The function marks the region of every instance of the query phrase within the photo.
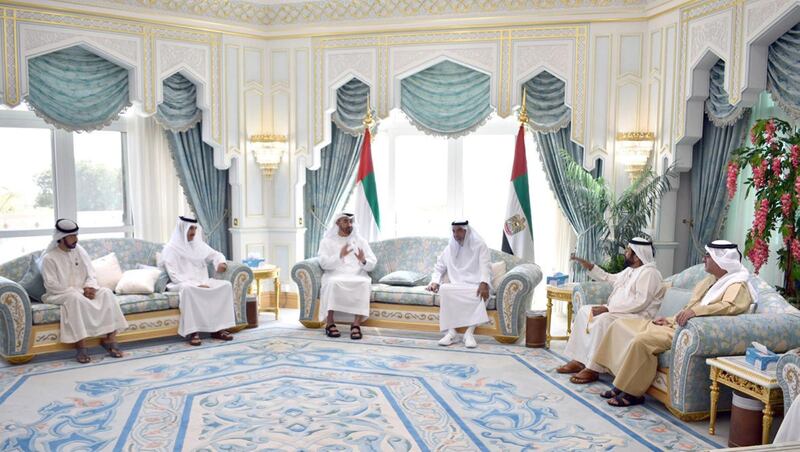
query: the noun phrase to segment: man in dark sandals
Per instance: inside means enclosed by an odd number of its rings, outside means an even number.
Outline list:
[[[320,313],[326,313],[325,332],[328,337],[340,337],[341,334],[334,322],[334,312],[354,315],[354,319],[351,325],[350,338],[357,341],[363,337],[360,324],[369,316],[371,279],[367,272],[374,270],[377,260],[368,243],[359,233],[354,221],[354,215],[342,212],[334,218],[335,223],[327,230],[319,248],[319,262],[324,272],[321,280],[320,299]]]
[[[56,223],[52,241],[36,264],[40,267],[46,294],[41,298],[44,303],[60,305],[60,340],[65,343],[75,343],[76,359],[79,363],[88,363],[90,360],[84,339],[106,335],[101,344],[113,358],[123,357],[116,340],[117,331],[126,329],[128,324],[112,291],[107,288],[99,286],[95,277],[95,272],[88,254],[78,243],[78,226],[73,220],[59,219]]]
[[[597,363],[607,368],[615,375],[614,388],[602,394],[612,406],[625,407],[644,403],[644,394],[650,386],[656,375],[659,354],[670,349],[676,328],[685,326],[690,319],[697,316],[712,316],[735,315],[747,312],[752,302],[756,301],[756,292],[749,281],[750,273],[741,263],[741,255],[737,245],[727,241],[719,240],[707,245],[704,259],[705,269],[709,275],[695,286],[690,302],[674,317],[668,318],[659,317],[652,321],[637,319],[621,319],[614,322],[600,345],[595,359]]]

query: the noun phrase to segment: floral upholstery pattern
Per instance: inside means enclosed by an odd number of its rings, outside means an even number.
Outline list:
[[[0,265],[0,354],[7,357],[27,354],[29,347],[30,326],[59,322],[60,318],[60,306],[41,303],[31,303],[26,291],[17,283],[25,274],[30,265],[35,265],[35,260],[41,253],[41,249]],[[156,266],[156,254],[162,250],[163,245],[136,239],[120,238],[88,240],[79,242],[93,260],[114,251],[123,271],[134,269],[140,264]],[[178,293],[166,293],[158,292],[145,295],[120,295],[116,297],[124,314],[131,314],[177,308],[179,304]],[[252,272],[247,266],[229,261],[227,271],[221,274],[213,273],[213,277],[230,281],[234,288],[234,307],[236,324],[246,324],[246,302],[245,298],[248,287],[253,278]]]
[[[743,355],[747,346],[753,341],[757,341],[778,353],[800,346],[800,311],[793,307],[767,283],[754,274],[751,281],[758,293],[758,301],[754,313],[735,316],[694,317],[684,328],[678,328],[673,339],[672,349],[659,355],[659,367],[669,368],[670,376],[669,394],[672,409],[683,414],[708,412],[710,404],[708,385],[709,368],[705,363],[706,358],[730,355]],[[703,265],[699,264],[691,267],[678,274],[665,278],[665,283],[670,285],[668,296],[677,296],[685,298],[684,306],[691,295],[691,289],[706,276]],[[576,310],[584,305],[605,303],[611,289],[611,284],[600,282],[580,283],[574,290],[573,303]],[[727,390],[723,388],[719,409],[725,409],[730,403],[730,398],[727,394]],[[662,311],[668,308],[662,304]]]
[[[373,283],[371,301],[403,305],[438,306],[438,297],[426,292],[423,286],[410,287],[390,286],[378,283],[379,279],[388,274],[399,270],[427,273],[431,273],[437,258],[447,245],[449,239],[429,237],[407,237],[376,242],[369,244],[377,258],[376,268],[370,273]],[[514,256],[495,250],[490,250],[492,262],[504,261],[508,270],[486,305],[489,310],[497,310],[500,318],[502,335],[519,336],[523,327],[525,312],[530,300],[534,287],[542,280],[542,273],[538,266],[524,261]],[[300,303],[300,320],[315,321],[314,314],[318,307],[322,270],[316,257],[296,263],[291,272],[292,279],[298,284]]]
[[[800,396],[800,347],[789,351],[779,359],[776,370],[778,382],[782,390],[784,397],[784,412],[789,409],[792,403],[796,402]]]

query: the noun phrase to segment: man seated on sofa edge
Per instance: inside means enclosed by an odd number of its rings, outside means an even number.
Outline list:
[[[652,321],[643,319],[622,319],[615,321],[599,346],[595,361],[615,375],[614,388],[601,394],[613,406],[623,407],[644,403],[644,394],[656,376],[658,360],[657,355],[670,349],[677,326],[685,326],[690,319],[697,316],[712,316],[735,315],[748,312],[751,304],[757,300],[757,293],[749,281],[750,273],[741,263],[742,256],[736,244],[721,239],[707,245],[704,258],[705,270],[709,275],[697,284],[687,305],[674,317],[669,318],[659,317]]]
[[[439,256],[435,265],[431,282],[427,289],[436,293],[441,297],[440,308],[440,331],[447,331],[446,335],[439,341],[439,345],[448,346],[456,342],[456,328],[468,327],[464,335],[464,343],[467,348],[473,348],[477,346],[473,333],[476,327],[489,321],[485,303],[489,297],[489,281],[491,281],[490,256],[489,250],[483,239],[469,225],[467,220],[451,222],[452,236],[447,246]],[[445,274],[448,278],[450,283],[441,283]]]
[[[377,259],[366,240],[359,234],[354,222],[354,215],[342,212],[336,216],[333,224],[326,232],[320,244],[319,253],[320,265],[324,272],[321,280],[320,299],[320,312],[326,312],[325,331],[328,337],[340,337],[341,335],[334,322],[334,312],[350,313],[355,317],[351,326],[350,339],[357,340],[363,338],[360,325],[369,315],[371,279],[367,273],[375,268]]]
[[[106,336],[101,343],[112,357],[118,358],[123,356],[116,343],[116,332],[127,328],[128,324],[113,293],[109,289],[99,286],[95,277],[95,272],[88,254],[78,243],[78,226],[73,220],[60,219],[56,221],[53,239],[40,258],[39,263],[46,292],[41,300],[45,303],[60,305],[61,316],[60,325],[60,338],[63,343],[75,343],[77,361],[83,364],[91,362],[83,339],[104,335]]]
[[[210,278],[207,263],[212,262],[217,272],[222,273],[228,269],[224,255],[210,247],[203,241],[202,232],[196,220],[180,216],[169,242],[164,248],[163,255],[164,266],[171,280],[166,289],[179,292],[180,302],[180,317],[178,334],[189,338],[190,345],[201,345],[200,332],[210,332],[213,338],[228,341],[234,339],[227,329],[235,326],[235,317],[233,297],[233,287],[229,281]]]

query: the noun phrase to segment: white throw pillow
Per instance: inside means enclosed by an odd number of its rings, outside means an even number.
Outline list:
[[[115,292],[118,294],[150,294],[155,292],[155,284],[161,273],[159,269],[152,267],[130,270],[123,273],[121,278],[116,286]]]
[[[94,260],[92,262],[95,271],[97,282],[101,287],[105,287],[111,290],[114,290],[117,284],[122,277],[122,271],[116,256],[114,252]]]
[[[496,291],[506,273],[506,262],[502,261],[491,263],[491,280],[492,286]]]

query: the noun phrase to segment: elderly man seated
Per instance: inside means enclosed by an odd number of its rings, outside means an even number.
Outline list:
[[[697,284],[689,302],[674,318],[659,317],[652,321],[641,319],[622,319],[615,321],[599,346],[595,361],[615,375],[614,388],[602,394],[611,406],[624,407],[644,403],[644,394],[655,378],[659,354],[670,349],[677,326],[685,326],[690,319],[696,316],[707,316],[736,315],[747,312],[752,302],[756,301],[756,291],[749,282],[750,273],[741,263],[741,255],[737,245],[727,241],[720,240],[707,244],[704,258],[705,270],[709,275]]]

